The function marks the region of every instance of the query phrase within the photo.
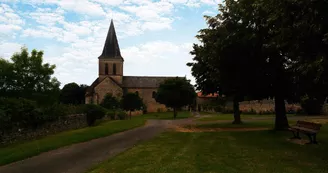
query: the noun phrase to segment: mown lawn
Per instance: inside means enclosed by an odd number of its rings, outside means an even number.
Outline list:
[[[97,126],[74,130],[64,132],[53,135],[48,136],[37,140],[28,141],[21,143],[8,146],[0,146],[0,165],[6,164],[40,154],[40,153],[48,151],[73,144],[83,142],[102,137],[109,136],[109,135],[127,130],[144,125],[147,119],[173,119],[173,112],[163,112],[159,113],[151,113],[143,115],[138,116],[134,116],[131,120],[125,120],[109,121],[101,123]],[[184,111],[185,112],[178,112],[177,119],[186,118],[190,117],[192,113]]]
[[[246,132],[204,132],[190,133],[168,132],[161,135],[150,141],[141,144],[109,160],[104,162],[94,169],[89,173],[117,172],[132,173],[172,173],[201,173],[205,172],[232,173],[291,173],[328,172],[328,125],[324,125],[318,136],[319,145],[301,145],[290,142],[286,140],[293,135],[289,132],[276,132],[271,130]],[[242,125],[247,127],[258,126],[264,126],[271,127],[271,122],[256,122]],[[224,126],[228,126],[227,122]]]
[[[140,115],[143,117],[147,119],[157,119],[168,120],[172,120],[174,119],[173,114],[173,112],[162,112],[158,113],[149,113],[144,115]],[[181,119],[188,118],[192,116],[191,112],[185,111],[179,111],[177,114],[176,120],[177,119]]]
[[[233,116],[232,114],[228,114],[212,113],[203,113],[200,115],[205,115],[205,117],[201,117],[196,120],[201,121],[209,121],[226,120],[233,120]],[[248,114],[241,114],[241,118],[242,120],[246,120],[262,118],[269,118],[267,119],[273,118],[276,116],[274,115],[260,115],[256,114],[252,115]],[[294,117],[296,115],[289,114],[286,116],[290,117]]]
[[[72,144],[77,143],[83,142],[98,138],[103,137],[140,126],[144,124],[146,119],[142,117],[134,117],[130,120],[114,121],[109,121],[101,123],[97,126],[68,131],[49,136],[36,140],[24,142],[20,144],[16,144],[0,148],[0,165],[6,164],[40,154],[40,153],[48,151]]]

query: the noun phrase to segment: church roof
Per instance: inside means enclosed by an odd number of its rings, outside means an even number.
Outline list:
[[[174,77],[166,77],[148,76],[123,76],[123,87],[130,88],[158,88],[161,82],[162,82],[167,79],[172,78],[176,78]]]
[[[118,58],[119,59],[123,59],[121,55],[121,54],[117,38],[113,21],[112,19],[111,21],[107,36],[104,46],[102,54],[99,57],[99,59],[114,59]]]

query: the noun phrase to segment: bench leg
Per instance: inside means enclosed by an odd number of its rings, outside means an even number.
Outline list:
[[[296,132],[292,131],[292,132],[294,136],[295,137],[290,138],[293,139],[301,139],[300,134],[299,136],[299,131]]]
[[[313,137],[312,139],[312,135],[308,134],[307,135],[309,138],[310,142],[306,143],[309,144],[317,144],[316,138],[316,134],[313,135]]]
[[[313,142],[311,143],[315,144],[319,144],[318,143],[316,139],[316,134],[314,134],[313,137]]]

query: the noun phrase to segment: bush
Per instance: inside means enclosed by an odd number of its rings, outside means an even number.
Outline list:
[[[242,111],[242,114],[248,115],[246,114],[250,115],[253,115],[258,113],[252,108],[250,110],[246,110]]]
[[[117,114],[117,115],[120,120],[122,120],[126,119],[127,115],[125,112],[121,111]]]
[[[223,108],[222,106],[215,106],[214,109],[215,112],[222,112]]]
[[[45,122],[43,118],[43,116],[42,111],[36,108],[36,103],[33,101],[21,98],[18,99],[14,98],[0,98],[0,109],[4,112],[2,116],[5,116],[4,120],[5,119],[10,119],[10,124],[12,125],[7,125],[12,127],[23,128],[30,127],[34,128],[40,125]],[[6,122],[1,122],[4,123]]]
[[[318,115],[322,113],[322,109],[324,102],[324,100],[319,99],[312,97],[308,97],[310,96],[306,95],[301,98],[301,106],[304,111],[309,115]]]
[[[115,120],[115,115],[116,115],[115,111],[111,110],[110,110],[108,111],[107,111],[106,115],[108,118],[109,116],[111,120]]]
[[[229,114],[234,113],[233,109],[225,107],[222,109],[222,113],[225,114]]]
[[[102,107],[97,105],[91,104],[87,104],[86,106],[85,104],[85,108],[84,110],[86,111],[84,111],[86,115],[86,118],[88,126],[90,126],[94,125],[97,119],[101,119],[105,116],[106,112],[106,110]]]

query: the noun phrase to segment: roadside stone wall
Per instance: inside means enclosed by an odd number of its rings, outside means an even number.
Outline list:
[[[72,115],[64,117],[62,117],[58,120],[54,122],[51,122],[47,123],[40,127],[34,130],[30,129],[14,129],[11,133],[7,133],[3,135],[0,139],[0,143],[1,145],[5,145],[20,141],[35,139],[49,135],[69,130],[77,129],[85,127],[87,127],[86,118],[87,117],[83,114],[79,114],[75,115]]]

